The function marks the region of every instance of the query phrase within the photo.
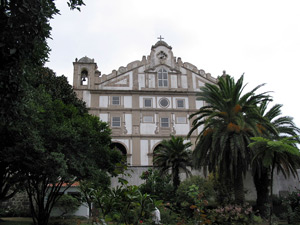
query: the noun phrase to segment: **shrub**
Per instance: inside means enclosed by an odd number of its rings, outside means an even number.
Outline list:
[[[56,207],[60,209],[62,213],[61,216],[63,216],[67,214],[70,214],[76,211],[79,207],[81,203],[80,202],[78,199],[70,195],[66,194],[65,194],[60,197],[60,199],[56,202],[55,207]]]
[[[182,182],[178,188],[177,192],[176,192],[178,199],[179,202],[184,202],[188,203],[189,206],[195,204],[195,196],[192,196],[188,194],[190,191],[190,187],[193,185],[197,187],[197,192],[202,194],[203,198],[207,200],[211,200],[215,197],[215,193],[214,189],[213,184],[210,180],[199,176],[191,176],[191,177]]]
[[[227,205],[223,207],[219,207],[208,211],[209,215],[209,217],[213,222],[213,224],[232,225],[244,225],[253,224],[254,220],[254,219],[258,220],[258,217],[254,217],[254,214],[251,206],[247,204],[243,206],[235,205]]]
[[[286,211],[284,214],[285,219],[287,219],[289,224],[298,224],[300,221],[300,190],[296,190],[288,194],[289,195],[285,198],[283,198],[282,203]]]
[[[213,188],[215,191],[215,200],[217,204],[222,205],[226,205],[231,204],[234,202],[233,195],[234,191],[233,190],[233,185],[229,180],[224,177],[220,177],[217,172],[214,175],[212,172],[209,176],[209,180],[212,182]]]
[[[165,202],[170,202],[170,200],[175,199],[175,195],[173,189],[174,189],[171,182],[171,176],[169,175],[161,175],[158,170],[149,169],[146,171],[142,173],[141,179],[145,180],[145,183],[141,184],[139,188],[142,194],[146,194],[146,193],[150,195],[152,199],[158,200],[162,200]]]

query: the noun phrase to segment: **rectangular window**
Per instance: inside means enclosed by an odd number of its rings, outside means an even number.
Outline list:
[[[120,105],[120,96],[112,96],[112,105]]]
[[[161,87],[168,87],[168,72],[164,69],[160,69],[158,72],[158,86]]]
[[[143,118],[143,122],[146,123],[153,123],[153,116],[144,116]]]
[[[121,117],[112,117],[112,127],[120,127],[121,125]]]
[[[176,117],[176,123],[179,124],[186,124],[186,117]]]
[[[169,118],[161,118],[160,123],[161,121],[161,127],[165,127],[165,128],[169,127]]]
[[[184,105],[185,102],[184,99],[177,99],[177,108],[184,108],[185,107],[185,103]]]
[[[149,107],[147,108],[152,107],[152,99],[150,98],[145,98],[144,101],[144,107]]]

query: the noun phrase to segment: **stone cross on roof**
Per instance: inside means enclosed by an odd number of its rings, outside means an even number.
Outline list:
[[[156,38],[161,40],[160,41],[162,41],[163,38],[164,40],[163,36],[162,38],[160,34],[160,37]]]

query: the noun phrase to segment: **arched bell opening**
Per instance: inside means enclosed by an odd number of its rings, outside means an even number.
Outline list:
[[[83,69],[81,73],[81,85],[88,85],[88,71],[85,69]]]

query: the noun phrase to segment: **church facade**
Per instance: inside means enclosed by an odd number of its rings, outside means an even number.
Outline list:
[[[217,81],[210,74],[188,62],[182,62],[181,58],[174,57],[172,47],[160,39],[156,44],[151,47],[150,55],[141,57],[142,59],[129,63],[126,67],[122,66],[117,70],[113,70],[111,74],[106,75],[102,75],[98,69],[96,62],[88,57],[84,57],[74,62],[73,86],[79,98],[85,101],[90,113],[99,117],[99,119],[109,124],[112,131],[112,147],[118,148],[127,158],[128,164],[132,166],[151,166],[153,158],[153,151],[158,147],[162,140],[170,138],[170,135],[179,136],[186,136],[191,128],[191,121],[188,119],[191,114],[197,111],[204,103],[196,99],[196,94],[205,83],[214,83]],[[190,140],[193,144],[194,143],[199,131],[194,132]]]

